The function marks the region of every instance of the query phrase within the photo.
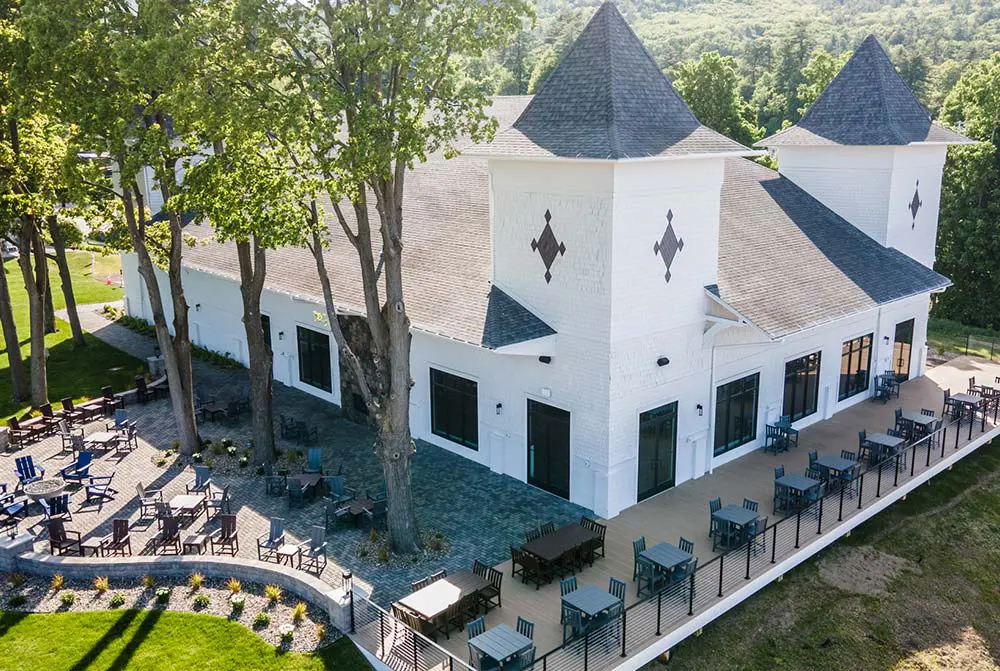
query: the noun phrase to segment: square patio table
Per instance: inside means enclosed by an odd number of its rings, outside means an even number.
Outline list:
[[[402,598],[398,603],[405,607],[424,620],[430,622],[445,612],[448,607],[465,597],[481,590],[490,585],[489,581],[467,570],[463,570],[436,581]]]
[[[857,465],[858,461],[843,458],[836,455],[827,455],[818,459],[815,463],[820,466],[838,475],[852,469]]]
[[[581,612],[588,618],[592,618],[614,606],[621,603],[621,600],[607,591],[593,584],[586,584],[562,597],[563,604]]]
[[[208,515],[207,506],[205,505],[206,499],[205,495],[195,494],[184,494],[173,497],[168,504],[173,512],[180,517],[188,517],[192,523],[198,515],[201,509],[205,509],[206,515],[206,521],[208,521]]]
[[[742,527],[758,518],[759,514],[735,504],[729,504],[712,514],[712,517],[720,521]]]
[[[967,405],[973,405],[978,406],[982,401],[982,396],[973,394],[963,393],[958,393],[951,396],[951,400]]]
[[[533,640],[515,631],[505,624],[500,624],[469,640],[468,645],[501,664],[533,646]]]
[[[98,431],[84,438],[85,445],[97,447],[101,449],[109,449],[115,445],[120,440],[120,434],[116,432],[104,431]]]
[[[820,481],[795,473],[791,473],[775,480],[775,484],[788,489],[801,495],[820,485]]]
[[[299,568],[301,565],[301,549],[298,545],[286,543],[277,548],[276,554],[278,559],[277,564],[285,562],[291,567]],[[296,559],[298,563],[296,564]]]
[[[373,500],[366,496],[362,496],[351,501],[348,507],[348,514],[350,514],[353,520],[355,527],[357,527],[359,522],[363,517],[366,509],[370,510],[374,504]]]
[[[685,552],[668,542],[663,542],[646,549],[640,553],[640,558],[647,560],[657,566],[665,572],[669,574],[676,568],[686,564],[692,560],[693,556],[689,553]]]
[[[931,426],[937,421],[937,417],[924,415],[920,412],[914,411],[903,411],[901,417],[915,424],[922,426],[925,430]]]

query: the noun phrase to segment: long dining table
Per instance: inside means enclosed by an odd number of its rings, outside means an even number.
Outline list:
[[[435,581],[424,587],[400,599],[397,603],[410,611],[426,622],[432,623],[446,611],[448,607],[466,597],[476,593],[490,585],[486,579],[467,570],[462,570]]]
[[[524,544],[521,549],[551,565],[557,565],[561,558],[568,553],[576,550],[597,539],[598,535],[595,531],[588,529],[577,523],[571,523],[561,527],[550,533],[543,535]]]

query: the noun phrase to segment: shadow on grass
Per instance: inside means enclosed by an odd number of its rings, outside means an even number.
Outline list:
[[[115,640],[121,638],[124,632],[139,615],[143,611],[133,610],[125,610],[115,622],[87,652],[86,654],[71,667],[70,671],[86,671],[110,644]]]
[[[25,612],[13,611],[4,611],[0,617],[0,638],[4,637],[9,631],[29,614]]]

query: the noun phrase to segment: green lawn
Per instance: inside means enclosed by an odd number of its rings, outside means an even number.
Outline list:
[[[68,396],[78,400],[97,395],[101,386],[111,384],[116,390],[130,387],[136,373],[143,365],[139,360],[107,345],[91,335],[86,336],[87,346],[78,350],[73,349],[69,324],[57,319],[57,332],[46,336],[46,345],[49,351],[48,368],[49,398],[55,400]],[[78,304],[95,303],[122,299],[122,290],[115,286],[108,286],[91,276],[91,254],[87,252],[69,252],[69,262],[73,276],[74,291]],[[29,320],[26,293],[16,261],[7,261],[4,266],[11,292],[11,299],[26,369],[30,370]],[[10,378],[6,350],[0,341],[0,416],[7,416],[23,410],[27,404],[14,404],[11,400]],[[50,279],[53,284],[53,300],[57,310],[65,306],[55,264],[50,262]]]
[[[991,354],[989,342],[994,341],[998,344],[992,355],[994,359],[1000,356],[1000,332],[985,328],[971,327],[949,319],[931,318],[928,322],[928,328],[927,339],[929,347],[943,352],[966,353],[969,334],[980,343],[973,342],[972,347],[968,348],[968,354],[990,358]]]
[[[891,508],[858,528],[852,535],[787,575],[782,583],[774,583],[706,628],[703,636],[689,639],[676,648],[667,669],[671,671],[692,670],[839,670],[995,669],[1000,643],[1000,581],[996,572],[1000,551],[1000,445],[984,447]],[[859,593],[854,586],[867,579],[857,571],[842,572],[850,589],[830,578],[831,556],[850,556],[871,563],[869,547],[907,561],[902,571],[890,573],[885,593]]]
[[[0,613],[0,667],[5,671],[115,671],[127,669],[131,671],[233,671],[247,669],[255,671],[317,671],[331,669],[342,671],[359,671],[371,668],[349,640],[344,638],[316,653],[307,654],[279,652],[243,626],[218,617],[174,612],[123,610],[48,614]]]

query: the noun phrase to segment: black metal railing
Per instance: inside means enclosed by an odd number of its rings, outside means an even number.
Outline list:
[[[789,557],[837,525],[855,516],[889,492],[922,473],[960,447],[964,424],[969,423],[966,443],[971,442],[976,423],[980,433],[986,432],[987,415],[991,412],[996,423],[998,406],[993,404],[977,413],[968,413],[905,447],[897,453],[861,470],[855,486],[840,486],[799,510],[768,525],[761,533],[739,547],[718,555],[695,570],[684,580],[674,583],[626,608],[621,618],[573,639],[537,658],[532,668],[536,671],[597,670],[616,666],[622,658],[645,647],[692,617],[749,584],[751,580],[769,570],[781,560]]]

